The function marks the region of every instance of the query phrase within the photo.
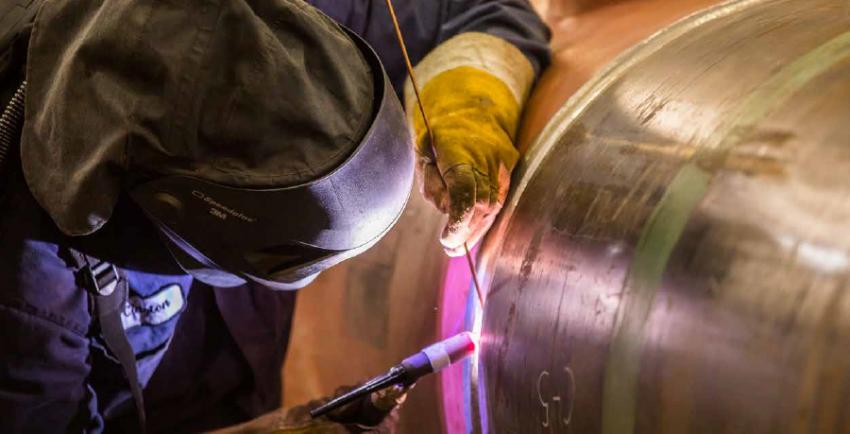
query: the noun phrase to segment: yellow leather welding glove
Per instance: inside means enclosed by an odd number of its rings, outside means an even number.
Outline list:
[[[462,33],[440,45],[416,66],[416,75],[420,83],[422,104],[433,136],[431,141],[410,82],[405,91],[406,110],[414,132],[417,151],[417,172],[422,195],[449,217],[440,239],[449,256],[463,255],[465,242],[471,248],[482,238],[494,221],[507,196],[511,173],[519,157],[514,141],[522,108],[534,76],[531,64],[517,48],[503,39],[483,33]]]

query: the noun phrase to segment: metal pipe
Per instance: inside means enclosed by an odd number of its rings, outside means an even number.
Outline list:
[[[841,0],[744,0],[725,3],[672,26],[624,54],[577,93],[552,120],[524,158],[506,209],[485,243],[479,261],[489,299],[483,314],[479,378],[488,432],[701,432],[724,433],[843,432],[850,430],[850,350],[850,201],[850,126],[850,4]]]

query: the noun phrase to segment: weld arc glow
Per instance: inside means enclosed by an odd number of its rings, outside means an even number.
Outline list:
[[[473,421],[471,425],[473,432],[476,432],[487,433],[486,402],[484,398],[484,394],[479,391],[483,390],[482,376],[479,373],[479,356],[483,343],[481,335],[483,323],[483,307],[479,302],[481,299],[480,295],[476,295],[477,284],[474,288],[470,289],[470,301],[472,316],[472,333],[476,341],[476,345],[470,363],[470,404],[469,408],[470,412],[469,419]],[[477,425],[474,418],[478,416]]]
[[[482,321],[482,309],[479,303],[469,269],[463,257],[449,259],[442,287],[441,306],[441,321],[440,336],[444,339],[465,331],[471,332],[476,343],[474,353],[468,360],[443,370],[440,378],[443,412],[446,432],[457,433],[473,433],[486,432],[481,409],[486,408],[479,400],[478,369],[478,359],[482,345],[486,345],[486,336],[481,337]]]

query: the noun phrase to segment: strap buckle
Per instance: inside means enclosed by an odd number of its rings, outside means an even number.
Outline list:
[[[93,266],[88,264],[85,268],[86,275],[89,285],[88,289],[96,295],[103,296],[108,296],[112,294],[116,288],[119,280],[118,272],[115,266],[107,262],[102,261]]]

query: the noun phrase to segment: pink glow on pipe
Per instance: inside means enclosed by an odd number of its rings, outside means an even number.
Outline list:
[[[477,340],[478,336],[473,329],[475,318],[469,316],[470,303],[474,303],[475,309],[474,316],[479,316],[479,308],[469,267],[464,256],[449,259],[446,269],[442,287],[439,337],[445,339],[465,331],[473,331]],[[464,375],[465,363],[460,363],[449,367],[442,372],[440,380],[440,393],[442,400],[444,427],[448,433],[463,433],[468,431],[468,379]],[[477,365],[477,353],[480,347],[476,346],[476,352],[473,356],[471,363]],[[476,258],[477,248],[471,251],[472,257]],[[470,296],[476,299],[471,301]]]

